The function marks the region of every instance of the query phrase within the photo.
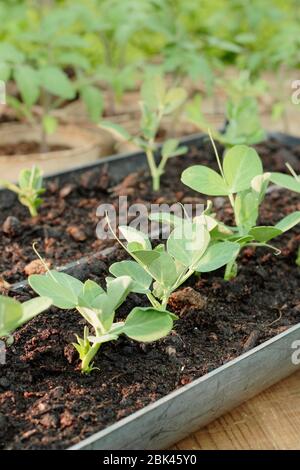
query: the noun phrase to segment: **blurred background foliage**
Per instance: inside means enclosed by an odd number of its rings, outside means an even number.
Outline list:
[[[266,93],[268,88],[259,81],[264,73],[272,73],[277,81],[278,89],[272,90],[274,101],[273,114],[281,115],[283,107],[280,88],[283,74],[299,68],[300,56],[300,0],[81,0],[8,0],[0,2],[0,79],[15,82],[19,92],[20,102],[11,102],[28,116],[32,106],[41,99],[42,94],[38,89],[38,83],[42,89],[41,76],[49,82],[60,74],[52,68],[59,69],[72,84],[74,89],[72,93],[60,75],[59,86],[49,87],[47,91],[62,99],[72,99],[76,96],[81,96],[85,102],[92,120],[96,122],[103,109],[98,89],[108,91],[111,114],[126,90],[135,90],[149,73],[157,72],[170,75],[175,84],[183,83],[186,79],[200,87],[204,96],[212,95],[216,86],[222,82],[228,96],[236,95],[238,88],[228,80],[227,70],[234,68],[234,76],[240,85],[240,92],[252,96]],[[36,87],[33,93],[24,86],[24,80]],[[38,80],[36,73],[43,68]],[[243,78],[238,79],[240,71]]]

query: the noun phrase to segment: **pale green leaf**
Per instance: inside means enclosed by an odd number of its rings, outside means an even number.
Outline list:
[[[92,307],[95,300],[99,296],[103,294],[106,294],[102,287],[95,282],[91,280],[87,280],[84,284],[83,286],[82,293],[79,295],[78,300],[79,305],[85,307]]]
[[[193,222],[195,224],[201,224],[205,226],[209,232],[211,231],[218,226],[218,221],[214,218],[211,216],[204,214],[202,214],[202,215],[194,217]]]
[[[94,344],[100,344],[118,339],[118,335],[109,333],[99,336],[88,336],[88,340],[92,342]]]
[[[160,311],[150,307],[146,308],[135,307],[128,316],[124,326],[123,331],[128,337],[137,341],[145,342],[149,342],[157,340],[167,335],[171,330],[173,326],[173,322],[171,317],[167,311]]]
[[[42,188],[43,182],[43,174],[42,170],[38,167],[34,165],[31,169],[23,169],[20,173],[18,182],[21,190],[28,190],[32,188],[36,190],[40,190]]]
[[[198,262],[205,252],[210,241],[210,237],[209,232],[205,226],[201,224],[193,224],[189,222],[185,222],[181,227],[175,227],[175,228],[168,239],[167,246],[168,253],[170,254],[183,265],[187,267],[191,267]]]
[[[130,277],[133,281],[131,288],[131,291],[137,293],[147,293],[152,282],[152,278],[137,262],[133,261],[120,261],[122,262],[117,262],[111,265],[109,269],[110,273],[117,277],[126,275]]]
[[[170,287],[173,285],[177,278],[176,266],[172,258],[169,253],[163,252],[156,252],[159,256],[151,262],[148,266],[148,270],[152,277],[164,287]]]
[[[135,228],[127,226],[119,226],[119,231],[128,243],[134,242],[138,243],[146,250],[150,250],[151,248],[151,244],[149,239],[147,235],[144,233],[135,229]]]
[[[220,268],[224,266],[236,258],[240,250],[239,244],[227,241],[210,245],[202,257],[196,268],[196,272],[208,272],[213,271]]]
[[[152,221],[172,226],[181,226],[183,223],[184,219],[181,218],[174,214],[166,212],[158,212],[156,213],[150,213],[149,218]]]
[[[225,177],[230,193],[235,193],[250,188],[252,179],[256,176],[263,173],[263,167],[260,158],[257,153],[253,148],[243,145],[236,145],[226,152],[223,164],[223,169]]]
[[[107,284],[107,294],[109,306],[110,309],[115,310],[121,305],[131,290],[132,280],[129,276],[124,275],[115,279]]]
[[[290,190],[293,191],[300,193],[300,176],[298,181],[295,177],[294,177],[290,175],[274,172],[276,173],[271,173],[271,181],[277,185]]]
[[[197,165],[188,168],[182,173],[181,180],[184,184],[198,192],[211,196],[219,196],[228,195],[228,188],[222,177],[215,171],[211,169],[201,165]]]
[[[249,235],[259,242],[264,243],[265,243],[274,238],[282,234],[282,230],[272,226],[256,226],[258,227],[254,227],[249,231]]]
[[[22,308],[21,303],[9,297],[0,296],[0,337],[8,335],[16,329],[19,322],[22,316]]]
[[[137,250],[139,251],[134,251],[133,256],[137,259],[139,263],[147,267],[160,256],[161,252],[160,251],[150,250]]]
[[[32,299],[23,303],[22,306],[22,316],[21,318],[18,326],[30,320],[42,312],[48,309],[52,304],[52,299],[51,299],[47,297],[39,297]]]
[[[78,300],[79,296],[82,292],[83,287],[83,283],[77,279],[65,273],[61,273],[53,270],[48,273],[43,275],[31,275],[28,279],[29,284],[38,295],[51,298],[54,306],[64,309],[75,308],[78,304]]]
[[[300,223],[300,211],[295,211],[282,219],[282,220],[275,225],[275,227],[283,232],[285,232],[289,230],[295,226],[296,225]]]

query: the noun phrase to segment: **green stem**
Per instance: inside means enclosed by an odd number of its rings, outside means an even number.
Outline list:
[[[153,184],[153,189],[155,192],[159,191],[160,187],[160,175],[158,174],[156,174],[152,176]]]
[[[208,133],[210,138],[214,151],[218,165],[220,172],[222,177],[226,184],[226,181],[223,169],[219,155],[214,141],[210,130],[209,128]]]
[[[152,293],[151,294],[150,292],[146,294],[148,298],[148,299],[153,307],[158,309],[162,308],[161,307],[160,303],[156,300]]]
[[[50,95],[49,94],[46,90],[42,88],[41,93],[42,118],[41,129],[41,133],[40,152],[43,153],[47,153],[49,150],[48,144],[47,133],[44,124],[44,120],[48,114],[49,110]]]
[[[300,178],[296,173],[289,163],[286,163],[286,166],[292,175],[296,180],[296,181],[300,182]]]
[[[156,165],[153,151],[151,147],[152,147],[153,143],[152,141],[149,141],[149,146],[146,151],[146,154],[149,167],[152,178],[152,183],[153,189],[154,191],[158,191],[160,187],[160,174]]]
[[[36,209],[33,205],[32,205],[28,206],[28,207],[31,217],[35,217],[39,214],[38,213]]]
[[[233,261],[229,262],[226,266],[224,277],[225,278],[223,279],[228,281],[236,277],[237,273],[237,264],[235,258]]]
[[[88,352],[83,359],[82,362],[81,366],[82,372],[86,373],[90,372],[90,363],[93,359],[97,353],[100,347],[101,343],[95,343],[89,350]]]
[[[234,201],[234,197],[232,193],[231,193],[228,195],[230,203],[234,211],[234,205],[235,205]]]
[[[162,302],[161,307],[162,310],[166,310],[170,293],[167,294],[169,295],[165,295]]]

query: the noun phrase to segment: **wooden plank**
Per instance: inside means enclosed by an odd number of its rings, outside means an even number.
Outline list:
[[[237,408],[217,419],[207,426],[184,439],[178,443],[172,448],[182,450],[251,450],[256,449],[273,450],[280,449],[284,450],[295,449],[300,450],[300,371],[299,371],[251,399]]]

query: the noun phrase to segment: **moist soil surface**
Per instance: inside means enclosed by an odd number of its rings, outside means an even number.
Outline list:
[[[41,152],[41,148],[40,143],[32,141],[32,142],[21,141],[21,142],[10,144],[0,144],[0,161],[2,156],[13,156],[33,154]],[[47,147],[49,152],[67,150],[71,147],[60,145],[51,144]]]
[[[7,350],[6,365],[0,366],[0,449],[50,449],[65,448],[100,430],[240,355],[279,333],[300,322],[300,296],[299,292],[300,270],[295,263],[296,254],[300,239],[299,228],[295,228],[274,242],[282,251],[278,256],[263,248],[246,248],[239,259],[239,275],[228,283],[222,279],[223,270],[191,278],[170,299],[168,308],[179,316],[170,335],[152,344],[136,343],[124,337],[115,342],[102,345],[94,364],[99,368],[86,377],[80,373],[77,353],[71,345],[77,334],[81,335],[85,323],[78,313],[71,311],[62,311],[52,308],[15,332],[13,345]],[[180,184],[175,188],[174,181],[178,179],[182,169],[189,164],[211,159],[205,152],[193,149],[186,163],[183,159],[172,160],[162,186],[163,190],[159,197],[170,203],[175,200],[199,202],[199,196],[184,189]],[[286,191],[273,190],[267,197],[262,207],[260,221],[262,225],[274,224],[285,215],[300,208],[299,196]],[[83,280],[89,278],[103,284],[110,264],[127,256],[119,247],[114,246],[107,256],[95,255],[85,263],[73,268],[72,274]],[[61,199],[66,213],[77,214],[72,201],[103,200],[120,191],[120,186],[109,192],[109,184],[104,188],[105,174],[98,175],[92,191],[90,184],[87,189],[78,181],[78,187]],[[124,183],[120,193],[131,190],[130,196],[133,200],[152,201],[154,197],[142,173],[132,186]],[[132,294],[118,312],[116,319],[123,319],[135,305],[148,305],[144,296]],[[232,217],[231,209],[223,198],[215,198],[214,204],[220,218],[228,223]],[[265,169],[274,169],[280,151],[277,147],[277,158],[272,158],[272,153],[265,144]],[[18,217],[25,228],[29,221],[20,206],[13,205],[13,214]],[[33,292],[24,291],[17,297],[23,301],[29,298]],[[47,223],[46,212],[43,208],[38,223]],[[95,212],[95,207],[86,208],[80,217]],[[65,248],[70,244],[75,253],[76,243],[67,238]],[[52,201],[57,193],[48,188],[48,196]],[[90,249],[94,242],[87,236]],[[68,192],[65,186],[57,190]],[[65,239],[55,239],[58,245]],[[6,246],[12,242],[6,238]],[[75,219],[68,219],[73,225]]]
[[[158,193],[153,193],[148,173],[144,171],[130,174],[117,186],[113,182],[113,175],[109,175],[104,167],[80,174],[72,174],[62,181],[57,178],[46,182],[47,192],[43,195],[44,201],[40,209],[38,217],[32,219],[25,207],[18,203],[16,195],[11,192],[0,195],[0,249],[1,255],[0,278],[0,286],[16,283],[39,269],[39,265],[31,262],[37,259],[32,249],[32,243],[36,242],[40,252],[52,267],[60,266],[92,253],[95,253],[113,243],[97,239],[96,230],[99,219],[95,213],[99,204],[112,203],[118,207],[118,196],[128,196],[128,205],[137,202],[146,204],[157,203],[205,203],[205,199],[199,194],[183,185],[180,181],[181,172],[190,165],[201,163],[216,168],[216,162],[209,142],[199,149],[192,145],[187,155],[172,159],[168,162],[166,173],[162,176],[161,189]],[[296,171],[300,171],[300,147],[287,148],[272,140],[256,146],[267,170],[286,171],[285,162],[289,162]],[[224,198],[216,198],[215,206],[221,213],[222,218],[231,214]]]

